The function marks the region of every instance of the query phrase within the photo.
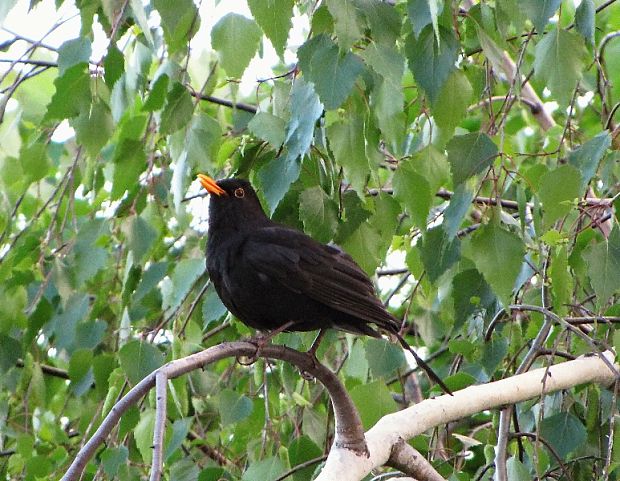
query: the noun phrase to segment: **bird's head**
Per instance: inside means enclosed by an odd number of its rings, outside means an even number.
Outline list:
[[[216,181],[212,178],[203,174],[198,174],[198,178],[202,186],[211,194],[211,198],[209,206],[209,226],[214,225],[223,221],[227,224],[238,229],[255,223],[263,221],[266,217],[256,193],[252,186],[247,180],[236,178],[229,178]]]

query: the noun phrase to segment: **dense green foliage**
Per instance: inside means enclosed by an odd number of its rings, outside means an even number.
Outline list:
[[[583,0],[576,9],[572,0],[483,1],[399,0],[393,5],[375,0],[247,0],[253,18],[232,13],[220,18],[211,30],[211,48],[191,42],[206,16],[192,1],[78,0],[82,33],[53,52],[38,44],[3,68],[0,140],[0,479],[56,479],[119,396],[154,368],[207,346],[253,334],[227,313],[208,284],[204,263],[206,200],[188,200],[200,192],[194,174],[249,177],[273,218],[303,230],[322,242],[336,241],[377,279],[382,295],[405,324],[408,341],[433,357],[432,365],[454,389],[513,375],[543,324],[543,315],[527,306],[551,310],[567,322],[554,325],[534,365],[540,366],[614,345],[614,323],[620,314],[620,232],[616,212],[620,175],[617,107],[620,103],[620,3]],[[230,360],[170,382],[165,476],[175,480],[268,480],[327,451],[334,432],[325,391],[285,363],[241,365]],[[618,479],[618,454],[608,448],[617,406],[613,392],[593,385],[517,405],[511,430],[541,435],[544,444],[524,434],[510,439],[507,456],[510,479]],[[394,344],[331,332],[318,356],[338,372],[361,411],[365,427],[416,397],[405,356]],[[498,414],[491,411],[412,441],[444,476],[460,480],[491,479]],[[139,479],[147,473],[152,450],[153,396],[131,409],[87,471],[86,479]],[[243,99],[237,84],[252,58],[263,53],[269,41],[280,57],[275,78],[259,82],[254,93]],[[288,44],[293,16],[308,18],[311,29],[301,46]],[[110,41],[104,58],[92,58],[93,28],[99,22]],[[314,336],[289,334],[276,338],[294,348],[307,349]],[[66,119],[76,135],[60,143],[52,140],[53,131]],[[311,480],[316,463],[290,476],[296,481]],[[285,65],[283,58],[296,51],[297,64]],[[419,375],[423,397],[434,392]],[[0,22],[15,1],[0,7]],[[581,336],[565,326],[580,325]],[[536,92],[551,114],[543,113]]]

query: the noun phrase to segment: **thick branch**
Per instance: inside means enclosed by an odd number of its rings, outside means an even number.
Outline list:
[[[598,356],[589,356],[559,364],[546,368],[542,368],[488,384],[472,386],[457,392],[452,396],[446,395],[424,401],[402,411],[385,416],[372,428],[367,432],[366,437],[370,453],[370,458],[360,457],[349,451],[338,448],[332,448],[323,471],[315,481],[325,481],[337,479],[341,481],[356,481],[363,478],[372,470],[387,463],[392,453],[392,448],[402,439],[409,439],[437,426],[466,417],[481,411],[527,400],[543,394],[549,393],[587,383],[609,384],[615,381],[615,375]],[[609,362],[614,362],[614,354],[610,352],[603,353]]]
[[[94,434],[79,452],[63,477],[61,481],[71,481],[79,479],[86,465],[129,407],[135,404],[154,387],[157,376],[168,379],[173,379],[205,365],[229,357],[246,356],[252,358],[259,357],[277,359],[289,362],[313,376],[327,388],[333,405],[335,422],[335,436],[333,449],[354,453],[364,460],[368,455],[360,417],[354,404],[336,375],[326,367],[320,364],[311,356],[280,345],[259,347],[251,342],[240,341],[221,344],[192,355],[170,362],[148,375],[129,391],[110,411]]]

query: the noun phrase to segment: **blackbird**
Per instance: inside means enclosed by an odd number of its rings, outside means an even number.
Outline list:
[[[418,363],[445,392],[450,392],[443,382],[417,355],[399,333],[400,321],[387,311],[376,295],[371,280],[347,253],[335,246],[320,243],[300,231],[274,222],[266,216],[255,191],[248,181],[236,177],[217,181],[203,174],[198,174],[199,182],[212,195],[209,207],[207,254],[207,270],[217,293],[230,312],[248,326],[263,331],[310,331],[330,328],[380,338],[381,331],[397,337],[402,346],[411,352]],[[317,345],[316,340],[311,350],[314,355]]]

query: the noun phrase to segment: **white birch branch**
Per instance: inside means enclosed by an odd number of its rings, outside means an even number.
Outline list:
[[[315,481],[357,481],[364,478],[372,470],[388,463],[393,448],[401,438],[407,440],[437,426],[469,416],[481,411],[527,400],[545,394],[587,383],[610,384],[615,381],[615,375],[598,356],[590,356],[539,369],[487,384],[471,386],[457,392],[453,396],[445,395],[424,401],[416,405],[384,417],[366,433],[366,439],[370,454],[369,457],[357,456],[352,452],[342,448],[332,447],[324,468]],[[601,354],[612,364],[615,359],[614,353],[608,351]]]

